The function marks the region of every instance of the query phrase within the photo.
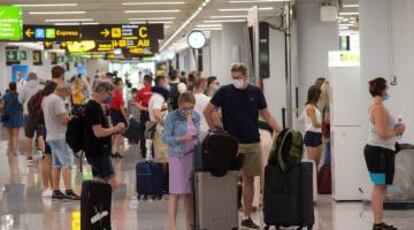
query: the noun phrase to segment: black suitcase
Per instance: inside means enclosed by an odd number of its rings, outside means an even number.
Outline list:
[[[300,230],[302,227],[306,227],[311,230],[315,221],[314,214],[313,191],[313,164],[309,162],[303,162],[284,173],[279,167],[268,164],[265,169],[263,206],[264,216],[264,221],[266,225],[265,229],[269,229],[270,226],[275,226],[278,230],[281,227],[297,226]]]
[[[92,181],[83,181],[82,185],[81,200],[81,230],[111,230],[111,205],[112,189],[109,184]]]

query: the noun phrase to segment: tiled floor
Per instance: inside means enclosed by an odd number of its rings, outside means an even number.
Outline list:
[[[76,223],[72,223],[72,215],[79,211],[80,202],[53,202],[49,199],[41,199],[40,162],[32,166],[27,166],[23,156],[8,158],[6,154],[7,143],[3,137],[0,146],[0,230],[17,229],[23,229],[64,230],[75,229]],[[122,182],[120,188],[113,194],[112,224],[115,230],[133,229],[146,230],[162,230],[167,229],[167,204],[166,199],[159,201],[137,201],[135,194],[135,180],[134,169],[135,165],[140,159],[137,146],[127,147],[126,159],[114,161],[118,180]],[[371,215],[368,207],[358,203],[335,203],[327,196],[320,196],[316,209],[316,222],[315,229],[322,230],[366,230],[371,229]],[[386,221],[398,225],[400,230],[414,230],[414,211],[385,211]],[[73,172],[73,186],[78,193],[80,189],[81,174],[74,167]],[[182,212],[179,216],[180,229],[184,229]],[[255,214],[255,219],[259,224],[261,219],[261,212]]]

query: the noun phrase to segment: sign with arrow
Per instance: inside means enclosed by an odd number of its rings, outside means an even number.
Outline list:
[[[81,32],[78,26],[63,26],[43,25],[23,25],[24,37],[24,41],[74,41],[79,40],[81,36]]]
[[[22,30],[23,24],[22,15],[22,11],[21,7],[11,6],[0,6],[0,40],[21,40],[22,38]]]
[[[18,47],[17,47],[11,46],[13,47],[6,47],[6,65],[8,66],[18,64],[20,64],[19,55],[19,51]]]

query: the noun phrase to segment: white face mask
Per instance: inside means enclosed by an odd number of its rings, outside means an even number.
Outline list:
[[[233,79],[233,83],[234,87],[238,89],[242,89],[244,87],[245,83],[243,79]]]

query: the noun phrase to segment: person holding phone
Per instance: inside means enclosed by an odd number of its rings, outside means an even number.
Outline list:
[[[186,225],[186,230],[191,230],[192,226],[191,219],[192,219],[191,204],[191,183],[190,179],[194,168],[193,163],[194,146],[197,144],[197,139],[200,132],[200,115],[194,111],[195,101],[194,95],[190,92],[186,92],[181,94],[178,101],[179,103],[179,109],[169,113],[164,123],[163,141],[168,145],[168,150],[169,156],[168,160],[169,164],[169,203],[168,207],[169,219],[169,230],[177,230],[177,224],[176,220],[178,203],[180,197],[184,198],[184,206]]]
[[[374,223],[373,230],[397,230],[397,228],[391,225],[385,224],[383,221],[383,205],[385,198],[388,185],[392,185],[393,183],[395,168],[396,143],[399,136],[403,135],[405,131],[405,126],[402,122],[402,120],[397,121],[397,119],[389,112],[388,108],[384,105],[384,101],[388,100],[390,96],[388,92],[389,88],[387,81],[383,78],[379,77],[369,81],[369,91],[372,97],[372,102],[368,112],[369,123],[368,127],[369,135],[367,143],[364,149],[365,158],[371,181],[374,185],[371,196],[371,205]]]

